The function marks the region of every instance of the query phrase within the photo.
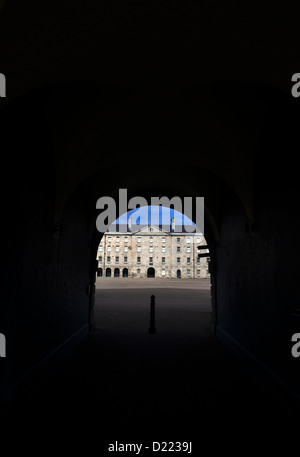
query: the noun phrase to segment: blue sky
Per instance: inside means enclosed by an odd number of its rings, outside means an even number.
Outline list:
[[[165,225],[167,226],[171,224],[171,220],[174,216],[176,226],[177,225],[195,225],[193,221],[183,214],[174,209],[160,206],[150,206],[146,206],[134,209],[124,214],[117,219],[114,223],[123,224],[127,224],[130,216],[132,220],[132,224],[151,225],[149,224],[160,225]]]

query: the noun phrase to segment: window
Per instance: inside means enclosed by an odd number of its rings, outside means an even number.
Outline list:
[[[137,241],[140,242],[141,242],[141,237],[138,237]]]
[[[180,246],[177,246],[177,252],[180,252]]]
[[[128,236],[125,236],[124,241],[124,242],[128,242]]]
[[[191,270],[189,269],[187,269],[187,275],[190,275],[191,274]]]
[[[162,237],[162,243],[165,243],[166,242],[166,238],[164,237]]]
[[[191,258],[189,257],[187,257],[187,263],[190,263],[191,262]]]
[[[137,269],[137,275],[140,276],[140,274],[141,270],[139,269]]]
[[[111,257],[109,256],[107,256],[107,262],[109,263],[111,261]]]
[[[149,257],[149,263],[152,264],[153,262],[153,257]]]
[[[178,236],[177,241],[177,243],[180,243],[180,238]]]
[[[107,239],[108,242],[111,242],[111,236],[108,236]]]
[[[99,251],[102,252],[103,250],[103,246],[101,244],[99,247]]]
[[[148,230],[151,232],[153,232],[153,228],[152,227]]]
[[[124,256],[124,263],[127,263],[128,259],[128,257],[126,256]]]
[[[200,261],[200,257],[197,257],[197,262],[199,265]]]
[[[190,243],[190,237],[187,237],[186,240],[187,243]]]
[[[191,252],[191,247],[189,245],[187,248],[187,252]]]
[[[197,269],[197,276],[201,276],[200,275],[201,270],[199,269]]]
[[[116,238],[116,242],[119,242],[120,241],[120,237],[118,235]]]
[[[141,252],[141,246],[137,246],[137,252]]]
[[[162,263],[165,263],[165,257],[162,257]]]
[[[153,252],[154,249],[153,246],[150,246],[149,248],[149,252]]]
[[[118,263],[119,263],[119,256],[116,256],[115,258],[115,262]]]
[[[137,263],[140,263],[141,261],[141,257],[138,256],[137,259]]]
[[[101,263],[102,261],[102,256],[99,256],[98,259]]]
[[[120,246],[117,245],[115,248],[117,253],[118,252],[120,251]]]
[[[166,252],[166,247],[164,246],[162,246],[162,252]]]
[[[177,257],[177,263],[180,263],[180,257]]]
[[[163,268],[161,273],[163,277],[165,274],[165,269],[164,270]]]
[[[109,244],[107,247],[107,251],[110,252],[111,250],[111,246]]]
[[[149,242],[152,243],[153,242],[153,238],[152,235],[149,239]]]
[[[128,246],[124,246],[124,252],[127,252],[128,250]]]
[[[200,243],[200,239],[199,236],[196,240],[197,243]],[[197,271],[198,271],[198,270],[197,269]]]

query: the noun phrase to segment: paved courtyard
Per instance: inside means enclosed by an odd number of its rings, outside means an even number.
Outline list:
[[[150,305],[150,296],[155,295],[155,302],[157,337],[164,339],[165,334],[172,335],[178,340],[189,333],[189,337],[195,336],[205,329],[209,331],[211,318],[210,283],[209,279],[142,279],[120,278],[98,278],[96,285],[96,304],[95,309],[96,325],[105,332],[129,332],[128,336],[147,333],[149,327]]]

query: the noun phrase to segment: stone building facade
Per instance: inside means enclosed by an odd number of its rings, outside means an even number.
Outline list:
[[[198,249],[198,246],[206,246],[206,242],[204,236],[198,233],[188,233],[172,231],[166,231],[155,225],[141,227],[133,231],[126,231],[122,232],[118,231],[105,233],[99,245],[97,256],[98,264],[97,277],[125,277],[144,278],[148,277],[165,278],[205,278],[209,277],[209,256],[208,249]],[[208,257],[199,257],[199,253]]]

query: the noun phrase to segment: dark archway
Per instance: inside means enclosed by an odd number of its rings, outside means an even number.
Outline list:
[[[124,268],[122,274],[122,276],[127,278],[128,276],[128,269],[126,268]]]
[[[149,267],[147,271],[147,278],[155,278],[155,269],[153,267]]]
[[[106,277],[111,277],[111,270],[112,269],[108,268],[106,270]]]
[[[103,269],[102,268],[98,268],[97,273],[97,277],[103,277]]]
[[[177,271],[177,278],[181,278],[181,271],[179,268]]]
[[[120,269],[119,268],[115,268],[114,271],[114,277],[120,277]]]

